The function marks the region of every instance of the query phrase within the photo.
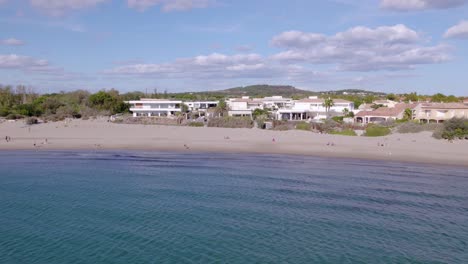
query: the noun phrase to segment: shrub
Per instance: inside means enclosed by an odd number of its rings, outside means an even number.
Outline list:
[[[248,117],[224,117],[220,118],[213,118],[208,121],[208,127],[214,127],[233,128],[252,128],[253,126],[253,121]]]
[[[340,129],[340,123],[337,122],[331,119],[327,119],[322,123],[317,123],[313,124],[313,129],[314,129],[320,132],[324,132],[328,133],[332,131],[336,131],[336,130]]]
[[[441,135],[442,138],[450,140],[457,139],[468,139],[468,121],[467,119],[457,118],[453,118],[449,120],[445,122],[444,122]]]
[[[440,126],[439,124],[423,124],[412,122],[401,123],[397,128],[397,132],[400,133],[417,133],[425,131],[433,131],[437,130]]]
[[[38,124],[38,119],[34,117],[28,117],[25,121],[26,124],[29,125]]]
[[[370,137],[376,137],[389,135],[391,132],[391,130],[389,128],[380,126],[368,126],[370,127],[366,128],[366,131],[364,135]]]
[[[331,118],[333,119],[332,120],[339,123],[342,123],[344,118],[343,116],[335,116]]]
[[[296,129],[300,130],[304,130],[309,131],[311,130],[311,124],[309,123],[303,122],[298,123],[296,125]]]
[[[295,128],[295,124],[292,122],[276,120],[274,120],[273,123],[273,130],[277,130],[282,131],[291,130]]]
[[[10,114],[9,114],[5,117],[6,119],[15,120],[24,118],[24,116],[17,114],[12,114],[14,113]]]
[[[260,118],[256,120],[257,124],[257,127],[261,129],[265,129],[265,120],[266,119]]]
[[[345,129],[341,131],[331,131],[330,134],[340,135],[349,136],[357,136],[357,135],[354,130],[350,129]]]
[[[6,107],[0,107],[0,117],[5,117],[9,115],[10,114],[10,110]]]
[[[202,122],[191,122],[187,125],[189,126],[194,127],[204,127],[204,123]]]

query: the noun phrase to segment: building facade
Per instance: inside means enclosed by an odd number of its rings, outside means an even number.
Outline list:
[[[454,118],[468,118],[468,102],[464,103],[420,103],[415,109],[415,119],[423,123],[441,123],[447,120]]]
[[[133,114],[134,117],[170,117],[176,115],[181,112],[182,101],[175,100],[155,99],[139,99],[141,100],[129,101],[130,106],[130,110]]]

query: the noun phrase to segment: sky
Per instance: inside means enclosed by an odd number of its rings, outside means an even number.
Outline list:
[[[181,92],[215,90],[255,84],[290,85],[306,90],[321,91],[341,89],[361,89],[396,93],[417,92],[421,94],[433,94],[439,92],[464,96],[468,95],[468,0],[219,0],[0,0],[0,84],[27,85],[42,93],[86,89],[92,91],[114,88],[123,91],[154,91]]]

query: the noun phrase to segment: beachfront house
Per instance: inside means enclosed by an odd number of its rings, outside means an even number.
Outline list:
[[[468,101],[463,103],[422,103],[418,104],[415,108],[415,119],[423,123],[441,123],[452,118],[468,118]]]
[[[416,104],[399,103],[394,105],[394,107],[381,107],[375,110],[369,111],[361,111],[355,115],[355,122],[360,123],[366,124],[373,123],[379,123],[391,120],[397,120],[404,119],[406,114],[405,115],[406,109],[411,109],[411,119],[414,119],[415,115],[415,107],[418,105]]]
[[[391,100],[375,100],[377,101],[373,101],[372,105],[381,105],[385,107],[392,108],[396,106],[399,103]]]
[[[229,116],[238,117],[252,117],[253,111],[256,109],[264,109],[264,106],[262,101],[258,99],[251,99],[245,96],[241,98],[235,98],[227,100],[226,102],[229,108],[228,113]]]
[[[260,99],[263,103],[264,108],[272,110],[276,110],[284,108],[291,108],[294,103],[294,101],[290,98],[284,98],[281,96],[272,96],[270,97],[265,97],[261,99]]]
[[[177,100],[157,99],[141,99],[139,100],[129,101],[130,106],[130,110],[133,114],[134,117],[170,117],[176,115],[181,112],[182,101]]]
[[[325,119],[329,116],[339,116],[343,115],[343,111],[346,109],[350,111],[354,111],[354,103],[346,100],[340,99],[333,99],[333,104],[328,111],[324,105],[326,99],[321,99],[315,96],[310,97],[305,99],[294,101],[292,107],[287,107],[280,109],[276,112],[277,119],[282,120],[296,120],[319,119]]]
[[[218,101],[187,101],[183,103],[188,106],[188,111],[197,111],[206,112],[208,108],[213,108],[217,107],[218,103]]]

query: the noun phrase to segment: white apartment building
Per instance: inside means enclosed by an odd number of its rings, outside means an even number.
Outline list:
[[[218,101],[188,101],[183,103],[188,106],[188,110],[191,111],[201,111],[203,112],[210,108],[212,108],[217,107],[218,103]]]
[[[141,100],[129,101],[130,106],[130,110],[133,114],[134,117],[141,117],[145,116],[150,117],[168,117],[173,116],[181,112],[181,107],[182,101],[175,100],[157,99],[139,99]]]
[[[262,101],[258,99],[251,99],[248,97],[241,97],[243,98],[238,98],[230,99],[226,102],[229,108],[228,115],[231,116],[240,117],[245,116],[249,116],[251,117],[254,110],[257,109],[264,109],[264,106]]]
[[[283,108],[291,108],[294,103],[294,101],[290,98],[284,98],[281,96],[273,96],[269,97],[265,97],[261,99],[258,100],[261,100],[263,103],[264,107],[273,110],[277,110]]]
[[[276,113],[277,119],[282,120],[305,120],[310,118],[313,119],[323,119],[327,118],[327,110],[324,105],[325,100],[314,96],[308,98],[295,101],[292,106],[288,108],[279,109]],[[328,114],[334,116],[338,115],[342,115],[345,108],[350,111],[354,111],[354,103],[346,100],[338,99],[333,99],[334,105],[329,109]]]

